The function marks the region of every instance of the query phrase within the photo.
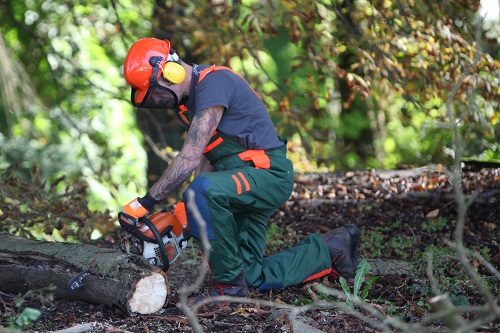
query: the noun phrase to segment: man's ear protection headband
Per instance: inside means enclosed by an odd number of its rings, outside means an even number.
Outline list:
[[[185,68],[179,63],[179,57],[174,51],[168,55],[167,62],[163,65],[162,74],[163,78],[171,84],[178,84],[183,82],[186,76]]]

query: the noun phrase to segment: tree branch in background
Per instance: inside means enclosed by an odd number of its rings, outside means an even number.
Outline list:
[[[144,135],[145,140],[151,148],[156,155],[164,161],[168,163],[170,163],[172,159],[170,158],[158,148],[151,138],[147,135]]]
[[[121,20],[117,5],[115,0],[109,0],[114,11],[116,15],[119,28],[122,33],[119,34],[121,40],[124,46],[131,44],[129,40],[133,39],[127,29],[125,29],[124,25]],[[126,38],[128,39],[126,41],[125,37]]]

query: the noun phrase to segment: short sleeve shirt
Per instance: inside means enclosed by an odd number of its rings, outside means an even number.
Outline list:
[[[264,104],[247,82],[237,74],[229,70],[219,70],[209,73],[202,81],[198,83],[199,74],[203,69],[209,67],[205,65],[193,65],[192,85],[189,100],[187,104],[189,111],[195,114],[213,106],[223,106],[225,110],[217,129],[221,133],[234,139],[248,149],[270,149],[279,147],[283,145],[276,132],[275,128]]]

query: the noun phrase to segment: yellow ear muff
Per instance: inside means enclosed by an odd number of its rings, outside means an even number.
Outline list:
[[[162,74],[165,79],[173,84],[178,84],[184,81],[186,75],[185,70],[181,64],[171,61],[167,62],[166,62],[163,68],[163,72]]]

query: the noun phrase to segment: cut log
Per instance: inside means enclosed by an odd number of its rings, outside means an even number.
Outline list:
[[[127,254],[113,250],[85,244],[64,243],[30,240],[4,233],[0,233],[0,290],[9,293],[23,293],[29,290],[42,288],[51,285],[55,286],[54,293],[56,297],[72,300],[81,300],[93,303],[119,307],[126,315],[134,312],[144,314],[153,313],[161,309],[165,302],[169,291],[166,275],[157,267],[151,266],[140,256]],[[70,288],[71,284],[75,289]]]

